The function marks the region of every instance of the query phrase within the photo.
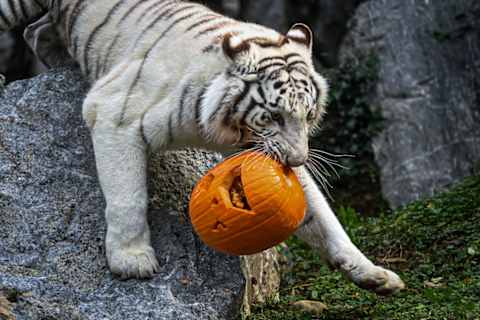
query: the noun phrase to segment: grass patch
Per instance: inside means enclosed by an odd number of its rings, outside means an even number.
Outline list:
[[[249,320],[334,319],[480,319],[480,177],[471,177],[450,191],[428,200],[416,202],[391,214],[373,218],[367,218],[362,221],[353,221],[351,210],[344,208],[340,215],[347,230],[361,250],[375,262],[397,271],[407,285],[407,289],[393,297],[380,297],[358,288],[344,279],[339,273],[331,271],[322,264],[320,258],[303,243],[293,238],[288,241],[289,249],[287,253],[292,259],[293,267],[289,273],[284,276],[280,301],[255,306]],[[292,302],[305,299],[316,300],[326,303],[329,309],[319,316],[315,316],[294,310],[291,306]]]

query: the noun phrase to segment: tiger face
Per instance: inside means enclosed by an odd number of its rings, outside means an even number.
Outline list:
[[[238,146],[260,150],[289,166],[299,166],[305,163],[308,158],[308,137],[316,129],[324,113],[327,96],[327,84],[325,79],[315,72],[312,61],[312,35],[308,26],[296,24],[285,36],[279,36],[278,42],[268,43],[266,39],[255,39],[250,41],[227,38],[224,44],[224,52],[234,61],[222,80],[225,84],[224,94],[221,98],[215,111],[210,116],[210,120],[216,124],[213,135],[225,143],[232,143]]]

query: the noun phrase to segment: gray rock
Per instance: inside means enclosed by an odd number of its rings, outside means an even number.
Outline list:
[[[159,196],[153,201],[150,216],[153,241],[161,266],[161,272],[149,281],[128,280],[123,281],[113,278],[108,270],[104,253],[104,236],[106,227],[103,215],[104,201],[97,181],[90,136],[81,119],[81,105],[87,86],[77,71],[68,69],[54,70],[30,80],[11,83],[0,96],[0,240],[0,293],[8,291],[13,303],[13,312],[18,320],[30,319],[231,319],[240,311],[245,284],[238,258],[225,256],[209,249],[195,236],[184,212],[186,200],[195,179],[190,173],[200,174],[219,159],[215,154],[199,152],[186,157],[177,154],[171,161],[180,163],[185,171],[173,178],[167,171],[181,172],[178,168],[172,169],[167,165],[157,168],[158,175],[165,177],[163,188],[172,188],[165,198]]]
[[[380,67],[380,78],[372,103],[381,108],[385,120],[385,130],[376,140],[374,146],[377,161],[381,168],[384,195],[394,207],[431,194],[472,173],[480,160],[480,3],[476,0],[431,1],[371,0],[360,6],[352,23],[352,28],[342,51],[345,57],[353,57],[371,52],[378,56]]]

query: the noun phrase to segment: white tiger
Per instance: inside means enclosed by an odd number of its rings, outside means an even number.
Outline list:
[[[107,202],[106,213],[107,229],[106,250],[110,271],[123,277],[151,277],[158,269],[158,263],[150,243],[150,233],[146,217],[147,208],[146,163],[147,149],[162,150],[190,146],[222,150],[260,144],[270,154],[285,164],[293,167],[303,185],[308,203],[308,212],[304,222],[296,234],[315,248],[330,265],[338,269],[359,286],[385,295],[403,289],[404,284],[396,274],[373,264],[352,244],[317,186],[303,165],[308,157],[308,136],[323,115],[327,97],[327,82],[314,69],[312,61],[312,33],[306,25],[297,24],[285,35],[259,25],[239,22],[211,11],[202,5],[176,0],[0,0],[0,32],[33,18],[43,16],[27,28],[25,35],[32,47],[46,63],[54,63],[61,52],[51,49],[51,44],[60,41],[93,85],[83,105],[83,116],[91,131],[100,181]]]

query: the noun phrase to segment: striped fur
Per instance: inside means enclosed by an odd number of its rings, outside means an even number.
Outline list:
[[[146,207],[145,166],[147,149],[166,149],[188,146],[206,147],[221,150],[256,144],[264,145],[267,151],[285,163],[294,166],[300,166],[307,159],[309,134],[323,114],[327,93],[326,81],[314,69],[312,61],[312,33],[305,25],[295,25],[286,36],[259,25],[239,22],[216,13],[199,4],[174,0],[1,0],[0,5],[0,32],[27,21],[32,22],[25,34],[33,48],[45,62],[59,60],[54,51],[47,48],[63,45],[78,64],[92,85],[83,107],[84,118],[92,132],[100,181],[107,201],[107,256],[112,271],[125,276],[149,276],[158,268],[149,243],[149,233],[145,218]]]
[[[7,0],[0,3],[0,30],[5,30],[45,14],[40,21],[27,30],[29,41],[42,60],[50,64],[59,57],[47,57],[59,51],[46,49],[45,38],[56,40],[65,46],[93,84],[126,61],[140,61],[132,80],[118,90],[127,90],[127,94],[114,113],[120,126],[140,117],[153,113],[166,119],[157,124],[144,123],[144,137],[155,147],[176,147],[176,137],[186,133],[194,138],[181,137],[181,141],[193,140],[197,144],[207,139],[209,144],[230,145],[241,145],[266,135],[274,138],[276,147],[270,150],[285,162],[290,149],[298,158],[300,153],[306,154],[306,135],[286,141],[294,132],[310,130],[322,115],[326,97],[326,81],[313,70],[311,58],[311,32],[302,27],[295,28],[286,36],[258,25],[242,23],[215,13],[200,5],[174,0],[121,0],[109,1],[87,0]],[[206,95],[177,103],[184,88],[177,83],[202,87]],[[196,123],[181,123],[174,113],[191,111],[197,104],[200,111]],[[141,102],[136,99],[136,92],[156,92],[145,95]],[[160,72],[168,73],[168,77],[155,76]],[[159,107],[167,100],[169,107]],[[305,150],[293,150],[296,145]],[[94,85],[93,91],[101,89]]]

